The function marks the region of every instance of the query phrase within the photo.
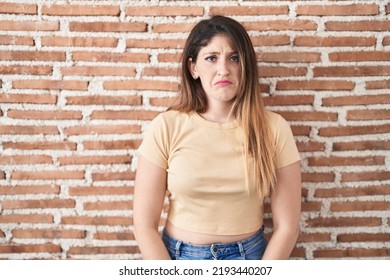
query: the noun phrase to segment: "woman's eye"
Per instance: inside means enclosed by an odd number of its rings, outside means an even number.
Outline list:
[[[231,60],[235,62],[239,62],[239,56],[237,55],[233,55],[231,58]]]
[[[206,61],[213,62],[217,59],[216,58],[215,56],[209,56],[205,58]]]

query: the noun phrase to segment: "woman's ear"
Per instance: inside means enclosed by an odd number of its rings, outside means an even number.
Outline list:
[[[199,77],[196,66],[196,62],[191,58],[189,58],[188,63],[188,67],[191,74],[195,81]]]

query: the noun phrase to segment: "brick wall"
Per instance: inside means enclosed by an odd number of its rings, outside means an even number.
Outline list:
[[[132,231],[132,200],[137,148],[150,120],[170,104],[179,83],[177,76],[180,53],[189,30],[199,20],[217,14],[231,16],[243,23],[249,32],[257,51],[263,91],[269,108],[283,115],[292,126],[302,157],[303,185],[301,235],[292,257],[301,259],[340,258],[390,258],[390,246],[390,5],[388,1],[242,1],[48,1],[33,1],[0,2],[0,259],[56,258],[91,259],[141,258]],[[265,225],[272,225],[268,208]]]

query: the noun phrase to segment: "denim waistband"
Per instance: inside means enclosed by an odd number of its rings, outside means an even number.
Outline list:
[[[200,257],[205,257],[209,255],[214,259],[218,259],[218,257],[227,254],[239,254],[244,256],[246,250],[252,247],[262,239],[266,239],[263,234],[264,230],[264,226],[262,226],[255,234],[243,240],[238,241],[234,242],[224,243],[214,243],[206,245],[199,245],[186,242],[177,239],[171,236],[164,230],[163,233],[162,238],[169,251],[174,252],[177,258],[182,253],[193,255],[196,255]]]

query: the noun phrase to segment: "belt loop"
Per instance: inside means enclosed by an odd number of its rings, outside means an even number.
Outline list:
[[[245,260],[245,251],[243,247],[243,245],[241,241],[239,241],[238,243],[237,241],[237,245],[238,245],[241,256],[242,259]]]
[[[180,256],[180,249],[182,242],[183,241],[178,240],[175,246],[175,259],[177,260]]]

